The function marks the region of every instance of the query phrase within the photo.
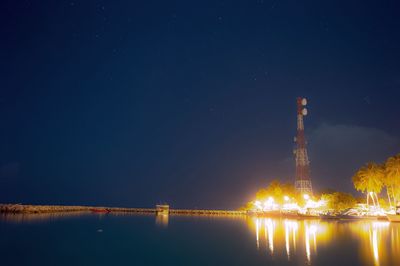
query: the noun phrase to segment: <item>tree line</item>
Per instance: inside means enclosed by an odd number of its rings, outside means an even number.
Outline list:
[[[380,164],[373,162],[368,163],[357,171],[352,178],[353,184],[355,189],[364,193],[367,201],[367,205],[371,204],[376,207],[379,207],[383,204],[387,204],[391,207],[400,205],[400,154],[388,158],[384,163]],[[273,180],[268,186],[259,190],[255,195],[256,200],[263,201],[272,196],[277,204],[281,204],[285,203],[284,198],[289,197],[294,202],[302,204],[304,200],[302,196],[295,189],[292,183],[282,183],[278,180]],[[327,202],[327,208],[336,211],[344,210],[355,206],[357,202],[361,203],[362,199],[356,199],[352,194],[333,190],[328,190],[313,196],[314,199],[318,198]],[[250,201],[240,209],[252,209],[254,206],[254,201]],[[379,199],[379,194],[386,191],[387,203],[383,199]]]
[[[380,206],[378,195],[385,189],[388,202],[390,207],[395,206],[399,203],[400,197],[400,154],[390,157],[383,163],[379,164],[372,162],[368,163],[359,169],[352,178],[353,183],[356,190],[366,194],[367,205],[371,199],[373,206]]]
[[[274,198],[274,202],[279,204],[290,203],[297,203],[301,205],[304,205],[306,201],[303,195],[296,191],[295,186],[291,183],[282,183],[278,180],[272,180],[266,188],[262,188],[258,190],[255,196],[255,200],[262,202],[266,200],[270,197]],[[325,208],[328,210],[337,211],[341,211],[353,207],[357,202],[357,201],[352,194],[348,193],[331,190],[326,190],[321,193],[311,196],[311,199],[319,199],[324,200],[326,204]],[[251,201],[241,208],[243,210],[250,210],[254,208],[254,201]]]

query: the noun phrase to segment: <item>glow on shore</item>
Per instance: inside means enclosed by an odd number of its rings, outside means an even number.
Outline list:
[[[324,200],[314,201],[308,194],[304,194],[303,196],[305,203],[301,206],[292,198],[288,196],[283,196],[283,204],[278,204],[273,197],[269,197],[264,201],[257,200],[253,203],[255,211],[278,211],[276,210],[293,211],[304,213],[310,209],[317,209],[327,205]]]

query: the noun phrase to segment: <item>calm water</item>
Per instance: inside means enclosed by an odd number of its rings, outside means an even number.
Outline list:
[[[305,221],[278,219],[233,218],[223,217],[193,217],[177,216],[163,217],[132,215],[121,215],[76,214],[72,215],[29,215],[14,215],[0,216],[0,265],[166,265],[347,265],[379,265],[383,266],[400,265],[400,224],[391,224],[387,222],[349,222],[309,220]]]

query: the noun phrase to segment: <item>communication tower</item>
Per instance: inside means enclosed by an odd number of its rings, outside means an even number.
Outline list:
[[[294,151],[296,166],[295,188],[299,193],[312,195],[312,186],[309,167],[310,162],[309,161],[306,147],[307,143],[305,138],[303,117],[307,115],[308,112],[306,106],[308,101],[304,98],[298,97],[297,100],[297,135],[295,138],[296,147]]]

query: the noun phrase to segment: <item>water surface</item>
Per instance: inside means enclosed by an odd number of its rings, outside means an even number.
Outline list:
[[[338,265],[342,266],[373,265],[387,266],[400,264],[400,224],[376,221],[360,221],[354,222],[307,220],[301,221],[296,220],[240,217],[172,216],[98,214],[77,213],[60,215],[0,215],[0,265],[157,265]]]

